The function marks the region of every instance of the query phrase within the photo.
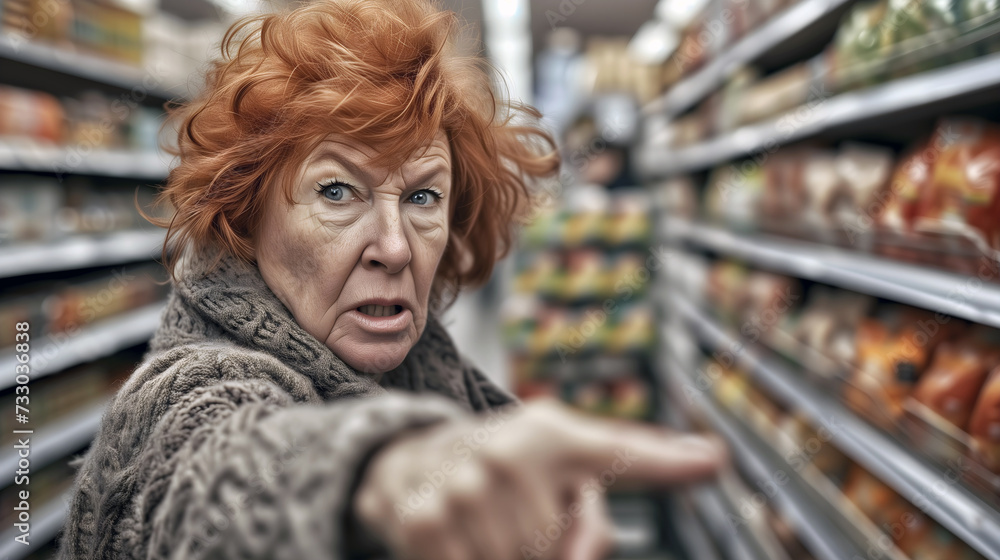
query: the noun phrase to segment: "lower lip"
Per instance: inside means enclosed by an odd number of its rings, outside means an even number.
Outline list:
[[[408,328],[412,321],[412,315],[409,309],[404,308],[402,312],[389,316],[378,317],[367,315],[355,309],[347,313],[366,330],[373,333],[384,334],[398,333]]]

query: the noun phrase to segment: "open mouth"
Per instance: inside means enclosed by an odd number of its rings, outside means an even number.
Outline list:
[[[357,308],[357,311],[365,315],[376,317],[387,317],[399,314],[403,311],[403,307],[400,305],[388,305],[388,306],[369,304],[371,305],[364,305]]]

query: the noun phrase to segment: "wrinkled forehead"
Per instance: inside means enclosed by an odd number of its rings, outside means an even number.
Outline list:
[[[447,135],[440,129],[432,138],[417,144],[407,153],[386,153],[394,148],[381,144],[362,140],[346,134],[331,134],[321,139],[305,161],[307,165],[317,163],[326,159],[334,159],[353,166],[362,167],[371,172],[380,171],[387,173],[401,170],[403,175],[429,167],[444,167],[450,171],[452,159]]]

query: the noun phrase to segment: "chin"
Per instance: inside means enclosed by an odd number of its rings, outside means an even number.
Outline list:
[[[404,341],[363,342],[347,341],[342,339],[336,344],[331,347],[335,354],[358,373],[370,375],[380,375],[392,370],[402,363],[411,349],[414,342],[407,337]]]

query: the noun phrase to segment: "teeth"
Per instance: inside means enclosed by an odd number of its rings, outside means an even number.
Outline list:
[[[358,308],[358,311],[366,315],[377,317],[381,317],[395,315],[401,311],[401,306],[395,305],[388,306],[374,305],[365,305]]]

